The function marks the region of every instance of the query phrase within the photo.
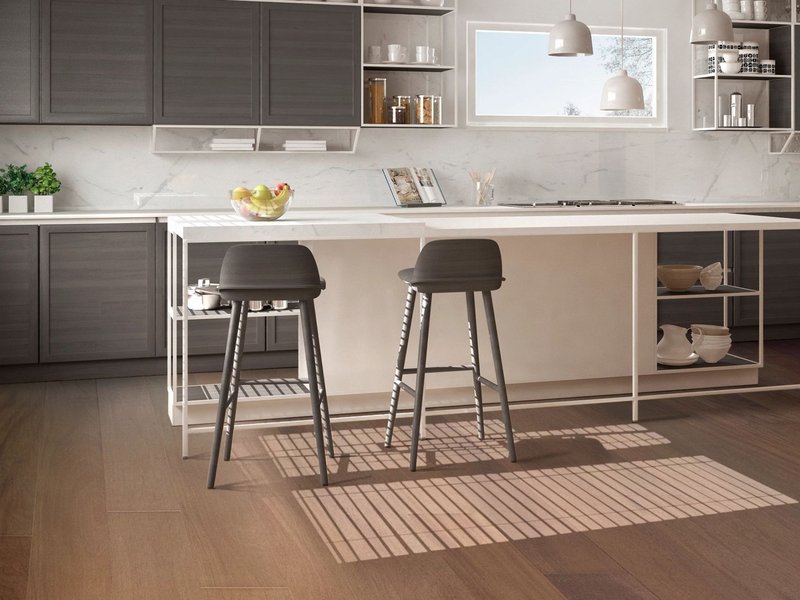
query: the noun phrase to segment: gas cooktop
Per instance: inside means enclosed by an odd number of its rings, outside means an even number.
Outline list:
[[[626,207],[645,206],[661,206],[678,205],[679,203],[675,201],[663,200],[641,199],[634,199],[630,200],[575,200],[547,201],[535,201],[524,203],[513,203],[499,204],[503,206],[526,208],[535,207],[551,208],[564,207],[590,207],[595,206],[599,207],[622,206]]]

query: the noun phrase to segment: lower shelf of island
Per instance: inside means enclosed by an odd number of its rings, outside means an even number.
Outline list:
[[[308,381],[295,378],[272,378],[270,379],[259,379],[242,381],[239,388],[238,402],[243,403],[256,402],[272,398],[291,399],[298,398],[307,399],[309,395]],[[219,401],[220,391],[220,383],[193,385],[188,386],[188,402],[190,406],[217,405]],[[182,407],[182,388],[178,386],[178,393],[174,396],[177,398],[176,405]]]
[[[701,286],[697,285],[688,290],[681,292],[675,292],[663,287],[657,288],[657,300],[671,300],[732,297],[756,297],[760,295],[759,291],[747,288],[729,285],[721,285],[715,290],[711,291],[707,290]]]
[[[658,364],[657,369],[657,374],[670,373],[681,371],[690,371],[695,372],[702,371],[723,370],[749,368],[759,368],[760,366],[758,362],[732,354],[729,354],[716,363],[707,363],[701,359],[692,365],[684,366],[670,366]]]

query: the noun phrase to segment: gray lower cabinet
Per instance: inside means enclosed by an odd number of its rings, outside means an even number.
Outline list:
[[[298,335],[299,319],[296,317],[277,317],[275,318],[266,319],[267,323],[266,331],[267,337],[267,351],[293,351],[298,349]]]
[[[0,122],[11,122],[34,123],[39,120],[39,0],[3,0],[0,18]]]
[[[358,6],[324,6],[263,3],[261,10],[262,30],[261,62],[262,66],[261,123],[265,125],[359,126],[361,122],[361,14]]]
[[[155,224],[144,224],[65,226],[40,226],[40,332],[39,341],[40,363],[155,357],[156,353],[155,299],[156,295]]]
[[[41,121],[48,123],[115,124],[152,124],[153,46],[153,0],[42,0],[41,28],[42,52]]]
[[[260,93],[260,61],[259,2],[234,2],[226,0],[155,0],[155,123],[184,124],[257,125],[259,121]]]
[[[1,226],[0,231],[0,279],[3,283],[3,294],[0,294],[0,366],[37,363],[38,356],[38,226]]]
[[[800,231],[769,231],[764,233],[764,286],[765,308],[764,323],[768,326],[781,326],[800,325]],[[758,256],[758,234],[753,232],[745,232],[737,234],[733,249],[734,257],[737,267],[734,271],[734,283],[741,286],[756,289],[759,281]],[[752,299],[743,298],[734,300],[733,320],[737,325],[754,326],[758,324],[758,304]]]

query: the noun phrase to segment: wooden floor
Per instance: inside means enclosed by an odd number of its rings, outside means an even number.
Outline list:
[[[482,443],[474,439],[467,416],[433,420],[431,438],[421,442],[421,470],[412,475],[405,468],[407,422],[401,422],[397,449],[387,452],[380,447],[380,423],[336,426],[342,456],[331,464],[332,487],[321,491],[309,461],[307,429],[240,432],[234,446],[234,461],[221,464],[218,490],[204,489],[210,436],[192,436],[193,458],[181,461],[179,431],[168,424],[163,378],[140,378],[0,386],[0,600],[169,599],[254,600],[442,598],[475,599],[800,599],[800,475],[800,393],[790,392],[644,403],[639,427],[631,427],[629,407],[621,405],[514,411],[520,461],[515,466],[505,462],[498,434]],[[770,343],[768,382],[800,382],[800,342]]]

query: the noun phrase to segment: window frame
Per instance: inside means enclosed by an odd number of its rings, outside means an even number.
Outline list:
[[[553,26],[549,24],[487,21],[467,21],[466,97],[467,95],[466,126],[478,128],[565,129],[576,131],[583,130],[634,130],[663,131],[668,130],[667,83],[667,28],[643,28],[625,27],[626,37],[640,35],[653,37],[655,45],[655,115],[651,117],[609,116],[599,117],[563,116],[521,116],[515,117],[503,115],[490,116],[476,115],[476,35],[480,31],[548,33]],[[619,35],[619,27],[591,26],[592,33],[596,35]],[[559,59],[565,61],[581,59],[564,57]]]

